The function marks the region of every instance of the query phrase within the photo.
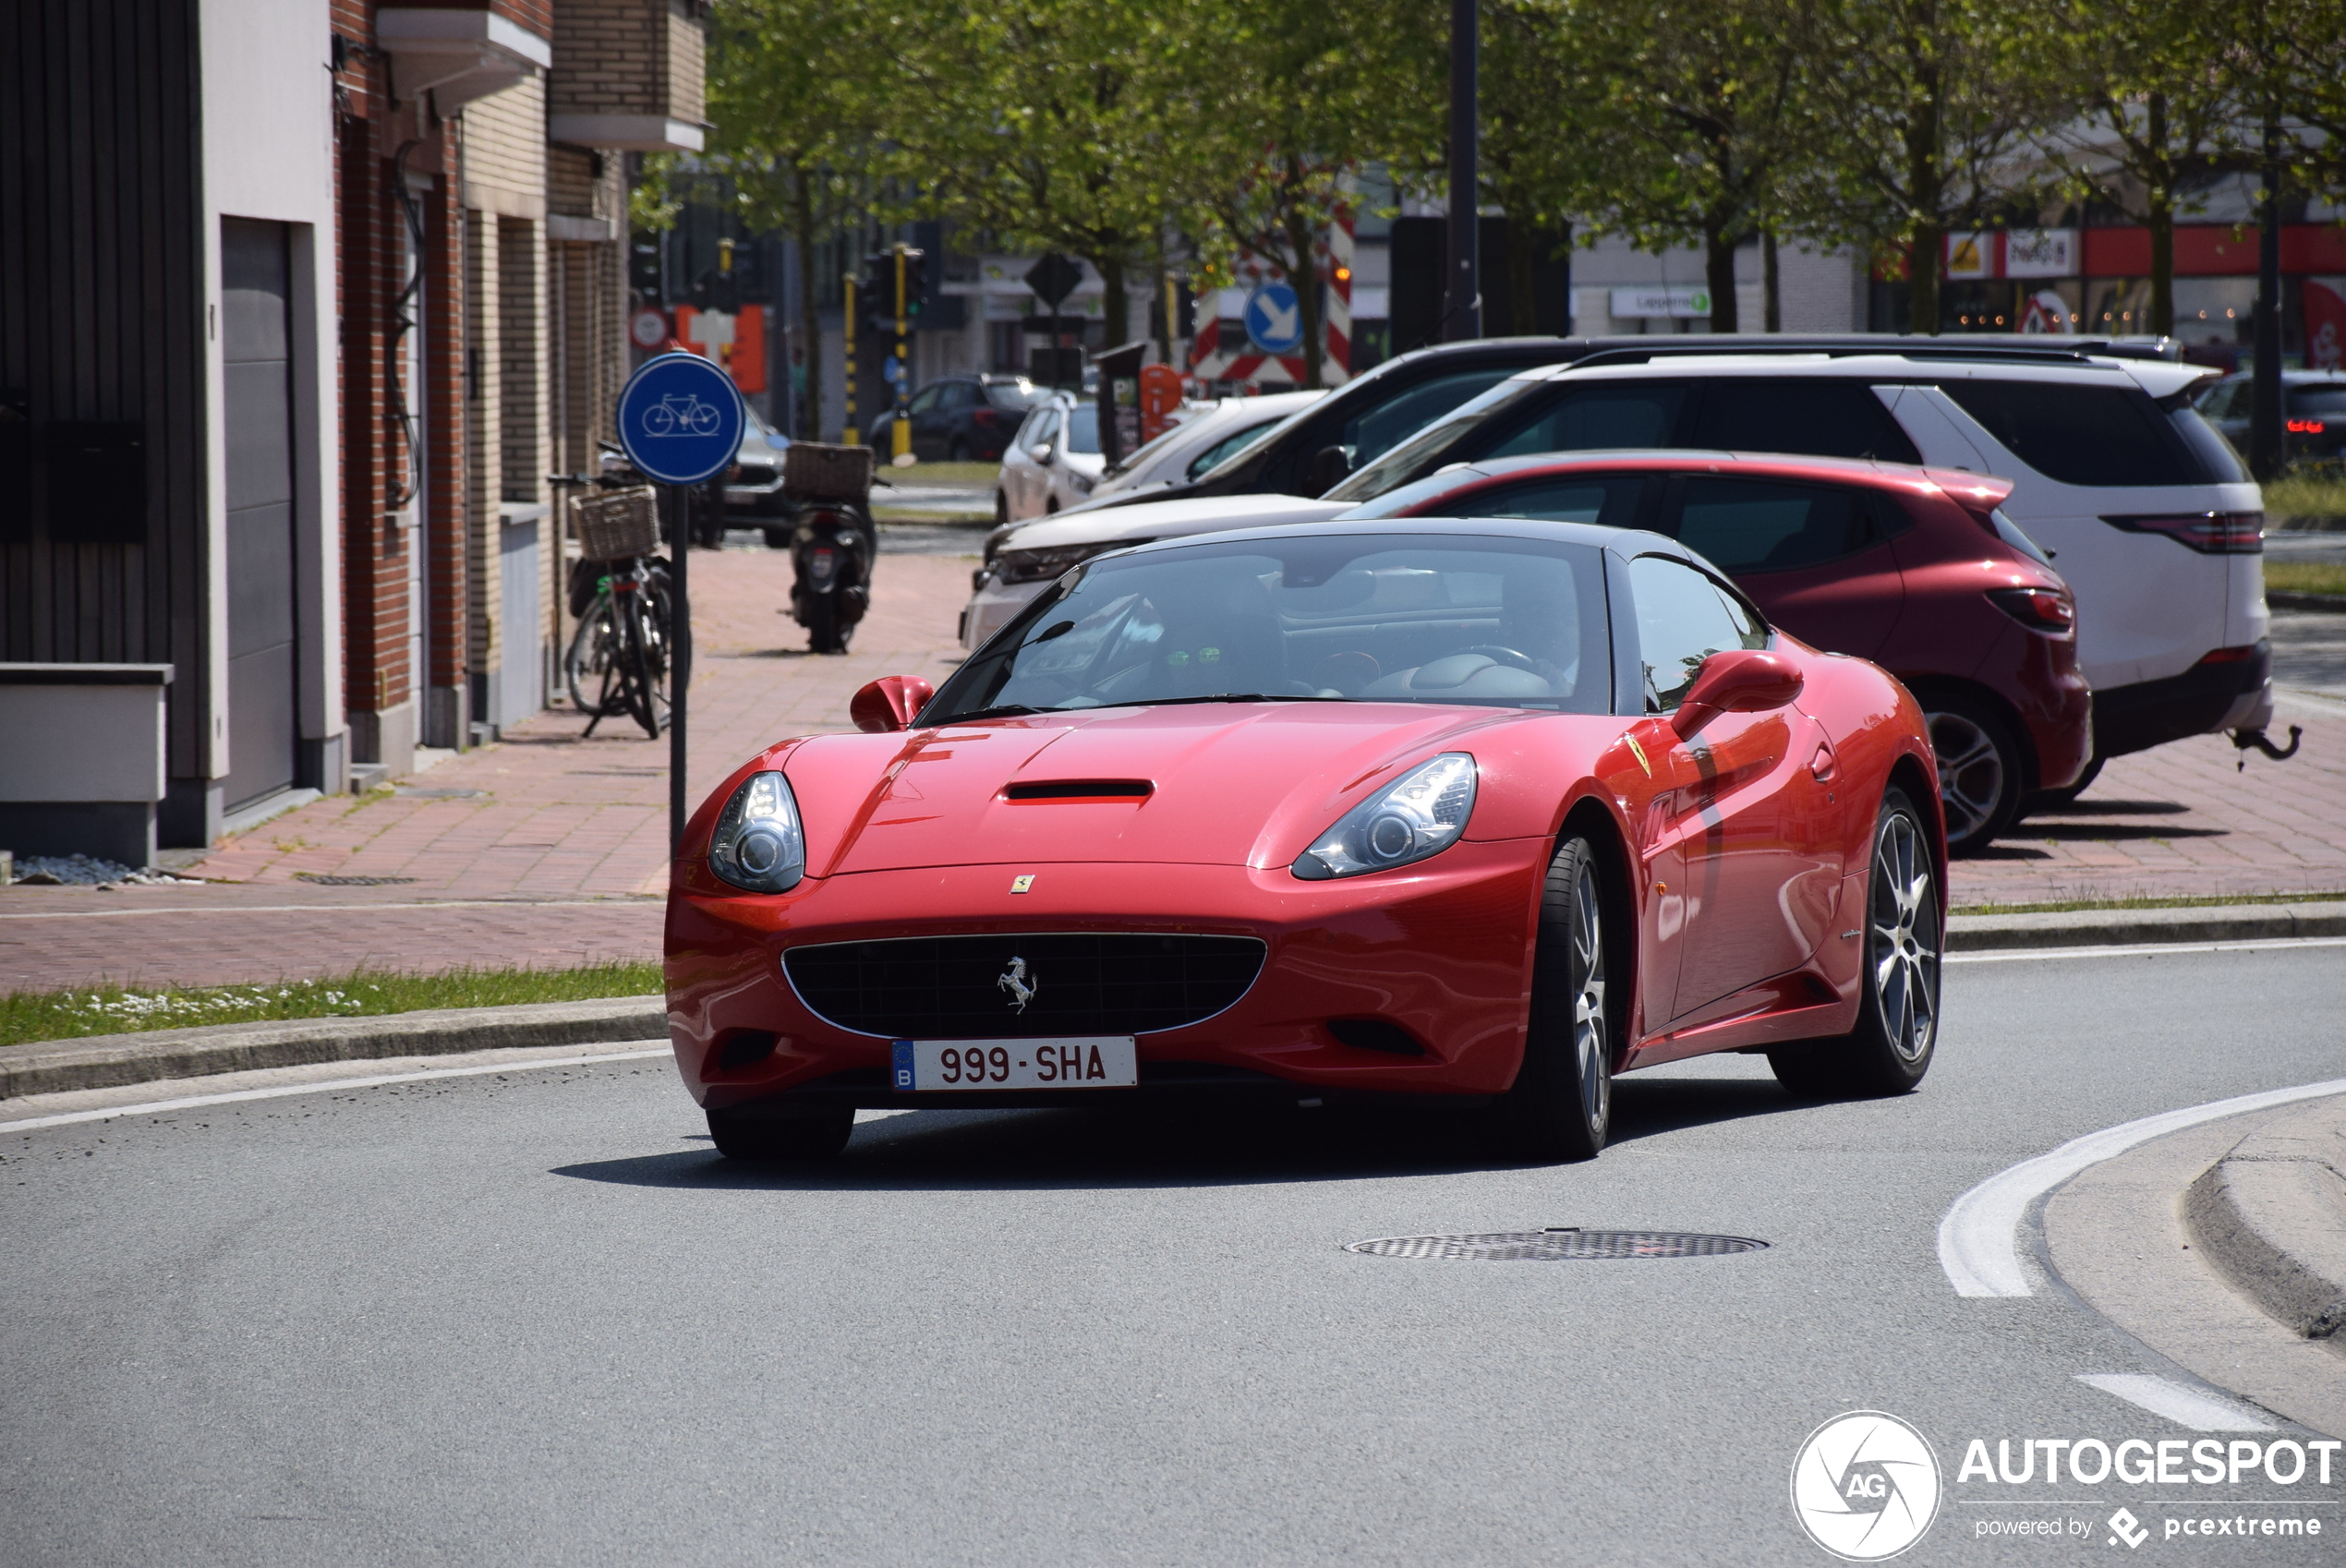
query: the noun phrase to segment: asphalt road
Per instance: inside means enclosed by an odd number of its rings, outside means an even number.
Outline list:
[[[1215,1127],[1103,1113],[915,1113],[865,1124],[832,1175],[762,1176],[719,1162],[671,1071],[658,1061],[342,1092],[0,1135],[0,1564],[1176,1564],[1828,1563],[1797,1530],[1786,1491],[1796,1449],[1821,1421],[1863,1407],[1911,1420],[1935,1445],[1949,1501],[1905,1562],[2107,1560],[2110,1513],[2318,1516],[2323,1539],[2147,1543],[2159,1562],[2336,1562],[2346,1514],[2346,1462],[2328,1485],[1989,1485],[1955,1475],[1969,1439],[2199,1437],[2076,1381],[2080,1374],[2172,1369],[2061,1295],[1958,1300],[1933,1251],[1941,1214],[1972,1183],[2078,1134],[2162,1110],[2346,1072],[2346,949],[2334,947],[1951,966],[1942,1056],[1920,1093],[1895,1101],[1797,1107],[1750,1057],[1662,1068],[1621,1082],[1616,1145],[1589,1166],[1491,1167],[1465,1127],[1300,1111]],[[1734,1257],[1593,1262],[1420,1262],[1343,1251],[1360,1237],[1566,1226],[1680,1228],[1765,1238],[1770,1248]],[[1989,1520],[2085,1520],[2091,1536],[1982,1539]]]

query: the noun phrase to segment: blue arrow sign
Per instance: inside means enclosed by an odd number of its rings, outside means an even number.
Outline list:
[[[650,358],[633,374],[621,395],[617,412],[620,441],[635,466],[654,481],[683,486],[700,484],[732,464],[744,430],[745,414],[739,391],[726,372],[700,356],[679,352]]]
[[[1247,298],[1243,318],[1248,335],[1256,349],[1274,356],[1292,354],[1301,344],[1303,334],[1299,297],[1294,288],[1285,282],[1274,281],[1260,284]]]

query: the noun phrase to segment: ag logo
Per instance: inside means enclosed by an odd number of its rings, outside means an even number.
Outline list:
[[[1836,1417],[1814,1431],[1800,1448],[1792,1471],[1791,1494],[1796,1515],[1809,1537],[1827,1551],[1848,1562],[1876,1562],[1895,1556],[1921,1538],[1934,1520],[1942,1485],[1934,1452],[1919,1431],[1895,1416],[1863,1410]]]

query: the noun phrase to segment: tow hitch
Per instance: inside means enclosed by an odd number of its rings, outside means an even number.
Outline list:
[[[2289,739],[2286,748],[2275,746],[2262,729],[2232,730],[2230,737],[2237,751],[2243,754],[2237,762],[2237,770],[2245,772],[2245,752],[2255,749],[2273,761],[2288,760],[2298,753],[2302,736],[2302,727],[2292,723],[2289,728]]]

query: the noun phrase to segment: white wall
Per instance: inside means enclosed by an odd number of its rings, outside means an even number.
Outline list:
[[[333,263],[333,121],[329,62],[332,30],[329,0],[200,0],[200,54],[209,401],[215,411],[223,404],[224,382],[218,330],[220,219],[236,217],[307,225],[291,246],[296,516],[302,653],[299,721],[306,740],[333,736],[344,729],[338,452],[339,416]],[[225,457],[224,421],[209,420],[212,639],[207,664],[216,729],[205,772],[217,778],[230,767],[226,683]]]

